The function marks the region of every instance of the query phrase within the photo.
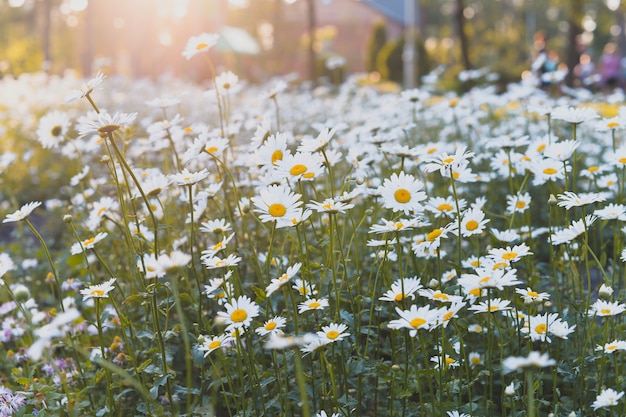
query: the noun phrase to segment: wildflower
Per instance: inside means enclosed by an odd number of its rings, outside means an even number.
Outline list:
[[[316,295],[317,291],[314,284],[305,281],[299,278],[296,278],[292,287],[292,288],[298,291],[301,296],[309,297],[312,295]]]
[[[322,410],[318,413],[316,413],[314,417],[329,417],[325,411],[323,410]],[[340,414],[338,413],[333,413],[330,417],[340,417]]]
[[[70,329],[68,325],[81,317],[80,312],[75,308],[70,308],[62,312],[57,314],[50,322],[35,330],[34,333],[37,339],[27,350],[28,357],[37,362],[41,357],[45,348],[50,344],[53,339],[63,337]]]
[[[328,300],[324,298],[318,299],[310,298],[303,302],[298,305],[298,313],[301,314],[307,311],[316,310],[322,310],[330,305],[329,304]]]
[[[190,186],[195,184],[203,180],[209,176],[208,169],[203,169],[197,172],[191,172],[185,168],[180,173],[172,174],[168,176],[169,179],[172,183],[183,186]]]
[[[391,286],[391,289],[385,292],[382,296],[378,299],[382,301],[398,302],[408,298],[414,299],[415,297],[414,293],[423,287],[417,277],[413,277],[411,278],[404,278],[396,280]]]
[[[282,286],[287,283],[297,274],[303,264],[298,262],[291,266],[287,268],[287,271],[277,278],[271,280],[270,284],[266,287],[266,296],[269,297]]]
[[[566,208],[568,210],[574,207],[579,207],[597,202],[605,201],[607,199],[597,193],[583,193],[578,195],[575,193],[566,191],[562,194],[560,194],[556,197],[560,200],[557,206]]]
[[[120,113],[118,112],[112,115],[108,113],[101,113],[97,114],[95,120],[87,120],[78,124],[77,128],[80,138],[91,134],[96,134],[101,137],[105,137],[126,126],[131,125],[137,116],[137,113]]]
[[[465,307],[465,303],[460,301],[456,301],[451,304],[438,309],[438,315],[435,326],[439,326],[442,325],[445,329],[450,322],[452,318],[459,317],[457,315],[462,308]]]
[[[402,231],[411,230],[415,227],[425,225],[420,218],[406,219],[400,219],[396,221],[392,221],[382,218],[381,221],[383,224],[381,225],[377,224],[370,226],[369,233],[377,233],[398,232]]]
[[[81,242],[74,243],[70,250],[71,254],[74,255],[81,253],[89,249],[94,249],[95,245],[107,237],[109,235],[105,232],[101,232],[96,235]]]
[[[287,149],[288,136],[284,133],[277,132],[275,135],[270,135],[260,146],[255,155],[258,164],[262,167],[276,167],[285,156],[289,154],[288,147]]]
[[[550,296],[549,294],[544,292],[540,293],[535,292],[528,287],[527,289],[516,288],[515,291],[516,293],[520,294],[525,304],[541,303],[541,302],[549,300]]]
[[[563,120],[570,123],[575,124],[579,124],[588,121],[593,120],[599,117],[598,113],[594,109],[590,107],[581,107],[577,108],[569,106],[560,106],[552,110],[551,115],[552,119],[557,120]]]
[[[498,240],[502,242],[511,243],[516,241],[520,239],[521,238],[520,234],[513,230],[509,230],[501,231],[497,229],[491,228],[490,231],[493,236]]]
[[[188,40],[184,50],[183,49],[182,55],[188,60],[194,56],[202,52],[207,51],[211,48],[217,45],[220,36],[218,34],[210,33],[203,33],[196,36],[191,36]]]
[[[550,158],[562,162],[566,161],[571,158],[574,153],[581,143],[573,140],[566,140],[549,144],[548,144],[543,153],[543,157]]]
[[[39,124],[36,133],[38,141],[40,142],[43,148],[57,148],[64,140],[67,134],[71,124],[70,118],[65,112],[53,111],[47,114],[39,120]]]
[[[565,168],[562,162],[551,158],[544,158],[535,161],[528,167],[534,175],[533,185],[542,185],[548,181],[555,181],[565,179]]]
[[[6,216],[2,223],[15,222],[20,221],[26,219],[32,212],[36,208],[40,206],[43,202],[38,201],[32,202],[23,205],[20,209],[13,213]]]
[[[606,353],[612,353],[616,351],[621,350],[623,351],[626,350],[626,341],[618,340],[614,340],[613,342],[607,343],[602,346],[597,346],[596,349],[598,351],[603,351]]]
[[[318,154],[298,152],[296,154],[292,155],[288,153],[283,155],[282,159],[276,161],[275,164],[277,174],[284,178],[292,180],[308,181],[312,181],[320,176],[324,171],[322,157]]]
[[[613,288],[610,287],[603,283],[600,287],[598,291],[599,296],[605,298],[610,298],[612,295],[614,291]]]
[[[613,220],[626,221],[626,206],[622,204],[611,203],[601,209],[596,209],[593,214],[599,218],[603,220]]]
[[[355,204],[349,204],[337,201],[332,198],[328,198],[321,202],[317,202],[313,201],[307,204],[307,208],[309,208],[317,212],[338,213],[346,213],[346,211],[353,208]]]
[[[557,361],[549,358],[548,354],[542,354],[539,352],[533,351],[529,353],[528,357],[509,357],[505,358],[502,364],[505,373],[508,373],[512,371],[528,368],[541,368],[555,365]]]
[[[459,366],[460,366],[459,362],[453,358],[447,355],[439,356],[441,355],[437,355],[430,358],[430,361],[434,363],[434,367],[435,369],[439,369],[440,364],[443,364],[444,368],[455,368]]]
[[[199,230],[202,232],[214,233],[218,234],[221,233],[225,233],[232,230],[232,228],[230,224],[227,220],[222,218],[222,219],[209,220],[201,223]]]
[[[83,295],[83,301],[87,300],[91,298],[109,298],[108,293],[114,289],[113,283],[116,281],[116,278],[112,278],[102,284],[92,285],[85,289],[80,290],[81,295]]]
[[[5,416],[9,416],[13,415],[18,412],[21,407],[27,403],[27,398],[23,394],[19,393],[15,393],[8,388],[0,384],[0,415]]]
[[[592,404],[591,407],[595,410],[607,407],[616,406],[618,401],[624,396],[624,391],[618,392],[610,388],[606,389],[603,389]]]
[[[222,334],[224,335],[209,337],[202,337],[203,341],[198,350],[204,352],[204,358],[206,358],[210,353],[219,348],[222,348],[233,340],[228,334]]]
[[[467,146],[459,146],[456,150],[455,154],[451,155],[445,152],[440,155],[426,159],[423,169],[426,172],[432,172],[439,170],[441,175],[444,177],[450,177],[452,171],[457,168],[462,166],[471,158],[475,155],[473,152],[466,151]]]
[[[473,289],[477,289],[478,291],[488,288],[495,288],[501,290],[508,286],[515,286],[521,282],[517,279],[517,269],[511,269],[495,268],[487,262],[483,265],[474,269],[475,274],[463,273],[459,279],[458,282],[465,291],[469,292]],[[480,292],[476,294],[477,296]]]
[[[598,299],[589,309],[588,314],[590,317],[597,316],[603,317],[608,316],[614,316],[620,314],[626,310],[626,305],[616,302],[607,301]]]
[[[234,292],[234,285],[226,279],[232,275],[232,271],[228,271],[225,277],[221,278],[214,278],[209,280],[209,285],[204,285],[204,289],[203,293],[210,299],[216,299],[221,306],[231,297]]]
[[[552,245],[557,245],[565,243],[569,243],[584,233],[590,225],[594,223],[597,217],[593,215],[588,215],[584,218],[576,221],[572,221],[571,225],[568,228],[555,231],[550,237]]]
[[[98,72],[95,77],[86,82],[80,89],[73,92],[65,98],[65,103],[69,103],[87,96],[99,85],[100,85],[106,76],[102,72]]]
[[[231,241],[235,234],[231,233],[229,236],[225,237],[221,240],[215,244],[211,245],[208,249],[203,250],[201,253],[202,254],[201,259],[214,257],[219,252],[226,248],[227,244]]]
[[[228,92],[236,92],[239,88],[239,78],[236,74],[231,71],[225,71],[217,76],[215,79],[215,83],[217,86],[218,90],[222,89]]]
[[[444,303],[456,303],[461,302],[463,297],[459,296],[452,295],[444,293],[440,290],[426,289],[421,289],[417,291],[419,295],[433,301]]]
[[[441,197],[433,197],[429,198],[425,205],[425,210],[433,213],[436,218],[439,218],[445,216],[449,218],[454,218],[456,215],[456,206],[458,203],[459,210],[463,211],[467,204],[466,200],[462,199],[458,199],[456,202],[452,196],[450,196],[445,198]]]
[[[298,152],[309,153],[314,153],[319,152],[326,148],[329,143],[332,139],[334,135],[337,131],[337,126],[332,128],[324,128],[319,134],[316,138],[311,138],[307,137],[303,138],[301,143],[297,149]]]
[[[236,299],[234,299],[225,304],[226,311],[217,313],[219,317],[224,318],[227,325],[226,331],[230,331],[234,329],[239,329],[243,327],[248,327],[251,323],[252,319],[259,315],[259,306],[248,297],[246,296],[241,296]]]
[[[401,319],[391,320],[387,326],[392,329],[397,329],[406,328],[410,330],[410,336],[415,337],[418,329],[430,330],[437,318],[437,310],[431,310],[429,306],[417,307],[416,305],[412,305],[409,310],[402,310],[396,306],[396,312],[400,315]]]
[[[515,389],[514,382],[511,382],[510,384],[505,387],[505,395],[510,396],[516,395],[515,394]]]
[[[301,195],[293,192],[286,186],[273,185],[260,191],[260,196],[256,197],[252,197],[252,202],[256,208],[255,212],[260,213],[259,217],[263,222],[276,221],[276,227],[278,228],[292,225],[288,219],[294,215],[296,208],[302,205],[302,201],[300,201]]]
[[[330,325],[322,327],[322,330],[316,333],[322,343],[323,344],[327,344],[340,341],[350,335],[350,333],[347,333],[348,326],[344,324],[331,323]]]
[[[511,263],[519,261],[522,257],[527,256],[533,254],[528,246],[524,243],[519,245],[515,245],[512,249],[509,245],[505,249],[501,248],[494,248],[489,250],[488,255],[489,257],[497,262],[502,262]]]
[[[546,341],[550,343],[552,342],[548,336],[551,331],[553,324],[557,321],[559,321],[558,314],[554,313],[548,313],[534,316],[526,316],[524,319],[524,324],[520,331],[524,334],[528,334],[532,341]]]
[[[117,220],[115,213],[115,211],[119,210],[119,203],[111,197],[104,196],[98,201],[94,202],[92,209],[89,214],[89,217],[87,221],[87,228],[91,231],[95,231],[99,225],[103,217],[107,216],[112,219]]]
[[[426,250],[434,250],[440,248],[441,240],[448,237],[448,233],[456,233],[458,225],[456,221],[451,221],[451,222],[442,227],[436,228],[427,233],[424,239],[418,242],[414,242],[412,245],[413,252],[416,254],[421,253]]]
[[[382,185],[378,187],[378,192],[381,196],[383,200],[383,207],[392,209],[395,212],[402,211],[407,215],[412,212],[417,213],[422,211],[422,206],[420,202],[426,199],[426,194],[423,192],[424,184],[411,175],[400,171],[400,175],[392,174],[390,178],[385,179]]]
[[[521,194],[519,193],[514,196],[512,195],[507,195],[507,210],[510,214],[517,213],[522,213],[526,211],[529,207],[531,202],[531,197],[529,193],[525,193]]]
[[[463,215],[461,222],[461,229],[460,229],[462,236],[467,237],[477,234],[481,234],[483,232],[486,225],[490,220],[485,218],[485,214],[482,210],[468,209]]]
[[[473,311],[477,313],[482,313],[486,312],[493,313],[508,310],[512,309],[509,307],[510,301],[508,300],[503,300],[499,298],[494,298],[487,301],[480,302],[478,305],[474,305],[468,308],[468,310]]]
[[[455,410],[456,411],[447,411],[448,417],[470,417],[470,415],[466,413],[459,413],[459,412]]]
[[[473,367],[478,366],[483,364],[483,359],[479,353],[477,352],[470,352],[468,357],[470,365],[471,366]]]
[[[216,256],[211,257],[207,257],[201,260],[207,269],[211,269],[224,268],[232,266],[236,266],[243,259],[233,254],[229,254],[226,258],[220,258]]]
[[[285,327],[286,323],[286,319],[284,317],[276,316],[271,319],[267,320],[262,326],[255,329],[255,332],[261,336],[263,336],[274,333],[281,333],[282,331],[281,329]]]

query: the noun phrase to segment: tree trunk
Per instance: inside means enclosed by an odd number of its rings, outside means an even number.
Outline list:
[[[568,35],[568,46],[567,50],[566,63],[569,71],[564,82],[569,86],[573,86],[575,77],[573,70],[579,62],[581,53],[580,46],[578,39],[582,32],[581,23],[582,20],[583,0],[572,0],[569,4],[568,15],[569,30]]]
[[[460,47],[461,57],[464,69],[467,70],[471,69],[471,65],[469,57],[469,45],[464,26],[465,25],[465,21],[463,13],[464,9],[464,0],[456,0],[456,9],[454,15],[457,33],[460,43]]]

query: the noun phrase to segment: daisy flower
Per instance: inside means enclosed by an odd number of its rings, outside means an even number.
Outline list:
[[[557,197],[560,201],[557,203],[559,207],[563,207],[568,210],[574,207],[579,207],[597,202],[601,202],[607,199],[601,195],[597,193],[585,193],[577,194],[566,190],[563,194],[559,194]]]
[[[445,328],[450,323],[451,319],[457,317],[460,310],[466,306],[465,302],[453,302],[452,304],[439,308],[437,312],[438,317],[437,318],[435,326],[442,326]]]
[[[610,316],[614,316],[620,314],[626,310],[626,305],[616,302],[607,301],[598,299],[589,309],[588,314],[590,317],[597,316],[603,317]]]
[[[428,299],[431,300],[443,303],[458,303],[462,301],[463,297],[461,296],[457,296],[444,293],[440,290],[426,289],[421,289],[417,291],[419,295]]]
[[[547,292],[538,293],[532,290],[528,287],[527,289],[515,288],[515,292],[520,295],[523,300],[525,304],[541,303],[541,302],[549,300],[550,296]]]
[[[595,410],[602,408],[616,406],[618,401],[624,396],[624,391],[618,392],[610,388],[606,389],[603,389],[592,404],[591,407]]]
[[[292,288],[298,291],[301,296],[309,297],[318,294],[314,284],[305,281],[299,278],[295,278]]]
[[[222,348],[229,344],[233,339],[228,335],[224,334],[219,336],[207,337],[202,337],[203,340],[201,345],[197,349],[204,353],[204,358],[206,358],[210,353],[219,348]]]
[[[7,215],[3,222],[3,223],[16,222],[26,219],[32,212],[36,208],[40,206],[43,202],[37,201],[33,202],[30,202],[24,205],[18,210],[11,214]]]
[[[340,341],[349,336],[351,334],[345,331],[349,328],[346,324],[338,323],[331,323],[330,325],[322,327],[322,330],[316,333],[322,344],[327,344]]]
[[[210,220],[201,223],[199,230],[202,232],[213,233],[218,234],[228,232],[232,230],[230,223],[226,219],[222,218],[220,219]]]
[[[521,329],[521,333],[529,335],[530,339],[533,341],[542,341],[552,343],[548,335],[551,331],[553,324],[557,321],[559,321],[558,314],[554,313],[547,313],[545,314],[530,316],[526,316],[524,319],[524,324]]]
[[[85,289],[80,289],[80,294],[83,295],[83,301],[87,300],[91,298],[109,298],[108,293],[114,289],[113,283],[116,281],[116,278],[112,278],[102,284],[92,285]]]
[[[101,137],[105,137],[114,132],[132,124],[137,117],[137,113],[123,113],[117,112],[112,115],[106,112],[102,112],[95,115],[95,120],[85,120],[77,125],[77,130],[80,138],[89,135],[96,134]]]
[[[520,234],[513,230],[506,230],[502,231],[497,229],[491,228],[490,233],[498,240],[502,242],[511,243],[521,238]]]
[[[236,299],[234,299],[225,304],[226,311],[221,311],[217,313],[219,317],[223,318],[227,324],[226,331],[230,331],[234,329],[238,329],[249,326],[254,318],[259,315],[259,306],[248,297],[246,296],[241,296]]]
[[[515,245],[512,249],[509,245],[505,248],[494,248],[489,250],[488,255],[490,258],[497,262],[503,262],[511,263],[519,261],[522,257],[527,256],[533,254],[528,246],[524,242],[523,244]]]
[[[529,207],[531,202],[531,197],[529,193],[525,193],[521,194],[519,193],[515,195],[507,195],[506,200],[507,198],[507,210],[510,214],[517,213],[522,213],[526,211]]]
[[[480,234],[484,231],[486,224],[491,220],[485,219],[485,215],[483,211],[478,209],[468,209],[463,215],[461,222],[461,233],[463,237],[468,237],[473,235]]]
[[[228,298],[232,295],[234,291],[234,287],[232,283],[228,282],[227,279],[232,273],[230,270],[225,278],[214,278],[210,279],[208,285],[204,285],[204,289],[203,293],[210,299],[216,299],[220,305],[224,304]]]
[[[385,179],[382,185],[378,187],[378,192],[381,196],[383,200],[383,207],[391,209],[395,212],[402,211],[407,215],[412,212],[417,213],[421,212],[423,208],[420,202],[426,199],[426,194],[423,190],[424,184],[411,175],[400,171],[400,175],[393,173],[390,178]]]
[[[565,169],[563,163],[557,160],[550,158],[542,158],[544,159],[539,159],[530,164],[529,168],[534,176],[533,181],[533,185],[542,185],[548,181],[555,181],[565,179]]]
[[[307,311],[316,310],[322,310],[328,307],[329,303],[327,299],[323,298],[318,299],[310,298],[303,302],[298,305],[298,313],[301,314]]]
[[[473,367],[478,366],[483,364],[483,359],[479,353],[477,352],[470,352],[468,357],[470,365],[471,366]]]
[[[262,326],[255,329],[255,332],[261,336],[263,336],[274,333],[281,333],[283,328],[286,326],[286,320],[284,317],[276,316],[271,319],[267,320]]]
[[[416,305],[412,305],[409,310],[402,310],[396,306],[396,312],[400,315],[400,319],[391,320],[388,324],[389,329],[397,329],[406,328],[410,330],[410,336],[415,337],[419,329],[428,330],[436,323],[438,314],[437,310],[432,310],[429,306],[417,307]]]
[[[211,245],[208,249],[203,250],[201,253],[201,259],[215,257],[215,255],[221,251],[226,248],[227,244],[231,241],[235,234],[231,233],[229,236],[225,237],[221,240],[215,244]]]
[[[101,232],[96,235],[81,242],[74,243],[70,250],[71,254],[74,255],[81,253],[89,249],[94,249],[95,245],[107,237],[109,235],[105,232]]]
[[[294,215],[296,209],[302,205],[301,195],[293,192],[287,186],[273,185],[265,189],[262,189],[259,196],[252,197],[252,202],[255,208],[255,212],[260,213],[259,218],[264,222],[276,221],[276,228],[291,226],[289,219]]]
[[[475,155],[473,152],[466,151],[467,147],[463,145],[458,147],[455,153],[451,155],[445,152],[437,156],[426,159],[423,168],[424,172],[433,172],[439,170],[441,175],[445,177],[450,177],[450,173],[453,169],[457,168],[467,162]]]
[[[444,217],[453,218],[456,216],[456,205],[457,203],[452,196],[442,198],[444,197],[433,197],[429,198],[424,207],[428,211],[433,213],[436,218]],[[467,203],[465,199],[459,199],[458,202],[459,210],[463,211],[466,207]]]
[[[94,88],[101,84],[106,76],[103,72],[98,72],[95,77],[86,82],[80,89],[73,92],[64,99],[65,103],[69,103],[87,96],[94,90]]]
[[[285,284],[289,282],[298,272],[303,264],[298,262],[291,266],[287,268],[287,271],[277,278],[272,279],[270,283],[266,289],[266,296],[268,297],[272,295],[276,291]]]
[[[231,71],[226,71],[219,74],[215,79],[215,83],[218,89],[224,90],[228,92],[236,92],[239,88],[239,78],[236,74]]]
[[[354,204],[343,203],[338,201],[332,198],[326,198],[323,202],[319,202],[313,201],[308,203],[306,207],[312,210],[317,212],[338,213],[346,213],[346,211],[352,209],[354,206]]]
[[[626,206],[619,204],[611,203],[601,209],[596,209],[593,214],[599,218],[603,220],[613,220],[626,221]]]
[[[415,297],[414,293],[422,288],[420,281],[416,276],[411,278],[404,278],[396,280],[391,286],[391,289],[385,292],[379,299],[381,301],[398,302],[408,298],[414,299]]]
[[[596,349],[598,351],[603,351],[606,353],[612,353],[616,351],[621,350],[623,351],[626,350],[626,341],[618,340],[617,339],[609,343],[607,343],[602,346],[597,346]]]
[[[423,226],[425,225],[420,218],[406,219],[400,219],[396,221],[392,221],[381,218],[382,225],[377,224],[370,226],[369,233],[383,233],[404,231],[408,230],[412,230],[414,227]]]
[[[572,221],[571,225],[567,228],[555,231],[550,237],[552,245],[557,245],[565,243],[569,243],[584,233],[590,225],[594,223],[597,218],[595,215],[588,215],[583,219]]]
[[[71,121],[69,117],[65,112],[53,111],[47,114],[39,120],[39,124],[36,133],[38,141],[40,142],[43,148],[56,148],[64,141],[70,127]]]
[[[288,153],[283,155],[282,159],[276,161],[275,166],[277,174],[284,178],[294,181],[312,181],[322,175],[324,170],[322,157],[318,154],[298,152],[296,154],[292,155]]]
[[[590,107],[580,107],[576,108],[571,106],[560,106],[552,110],[551,115],[552,119],[557,120],[563,120],[570,123],[575,124],[579,124],[584,122],[593,120],[599,117],[598,113],[594,109]]]
[[[571,158],[574,153],[581,143],[573,140],[565,140],[563,141],[557,142],[549,144],[545,149],[543,153],[544,157],[553,159],[562,162],[566,161]]]
[[[316,138],[308,137],[304,137],[301,142],[297,149],[298,152],[310,153],[314,153],[319,152],[326,148],[336,132],[338,127],[334,127],[332,128],[324,128],[319,134]]]
[[[203,169],[197,172],[190,172],[186,167],[179,173],[171,174],[167,177],[171,182],[177,185],[186,186],[190,186],[195,184],[205,179],[210,175],[207,169]]]
[[[191,36],[188,40],[182,54],[187,60],[200,53],[208,50],[217,45],[220,35],[213,33],[203,33],[196,36]]]
[[[340,414],[338,413],[334,413],[329,416],[324,410],[322,410],[318,413],[316,413],[314,417],[340,417]]]
[[[263,142],[255,154],[255,158],[259,166],[264,167],[276,167],[285,156],[289,154],[289,151],[287,147],[288,140],[288,136],[284,133],[277,132],[275,135],[271,135],[266,139]]]
[[[229,254],[226,258],[220,258],[216,256],[211,257],[207,257],[201,260],[204,265],[208,269],[213,269],[229,267],[238,265],[238,263],[243,259],[233,254]]]
[[[505,358],[502,364],[505,373],[517,370],[521,370],[527,368],[541,368],[555,365],[557,361],[549,358],[548,354],[542,354],[539,352],[533,351],[529,353],[528,357],[509,357]]]
[[[511,303],[509,300],[503,300],[499,298],[494,298],[489,301],[484,301],[472,306],[467,309],[470,311],[474,311],[477,313],[484,313],[486,312],[493,313],[501,311],[509,310],[512,308],[508,305]]]

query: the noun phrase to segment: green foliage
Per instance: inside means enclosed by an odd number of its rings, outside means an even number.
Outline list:
[[[387,42],[380,51],[377,56],[377,69],[383,80],[392,81],[399,83],[403,83],[403,61],[404,35],[396,40]],[[417,61],[415,67],[418,79],[427,74],[431,69],[431,64],[429,55],[425,48],[421,37],[415,36],[415,44]]]
[[[377,21],[374,26],[371,34],[367,41],[365,53],[365,67],[368,72],[372,72],[378,70],[377,59],[378,55],[387,42],[387,28],[384,21]]]

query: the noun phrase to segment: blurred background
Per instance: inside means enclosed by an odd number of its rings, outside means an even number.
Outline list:
[[[42,70],[52,74],[62,74],[69,69],[87,77],[100,70],[132,76],[156,78],[164,74],[199,81],[207,77],[202,60],[185,60],[181,55],[188,37],[204,32],[221,33],[221,42],[210,54],[218,69],[229,69],[251,82],[260,82],[272,76],[294,73],[301,79],[316,79],[321,76],[334,77],[360,72],[369,73],[373,80],[390,80],[409,86],[419,84],[422,76],[437,70],[453,84],[461,73],[486,68],[502,82],[517,81],[527,72],[539,50],[550,50],[560,67],[570,69],[567,82],[574,83],[574,70],[584,54],[593,62],[599,60],[605,45],[611,41],[621,53],[626,52],[624,25],[626,7],[621,0],[72,0],[0,0],[0,77]]]

